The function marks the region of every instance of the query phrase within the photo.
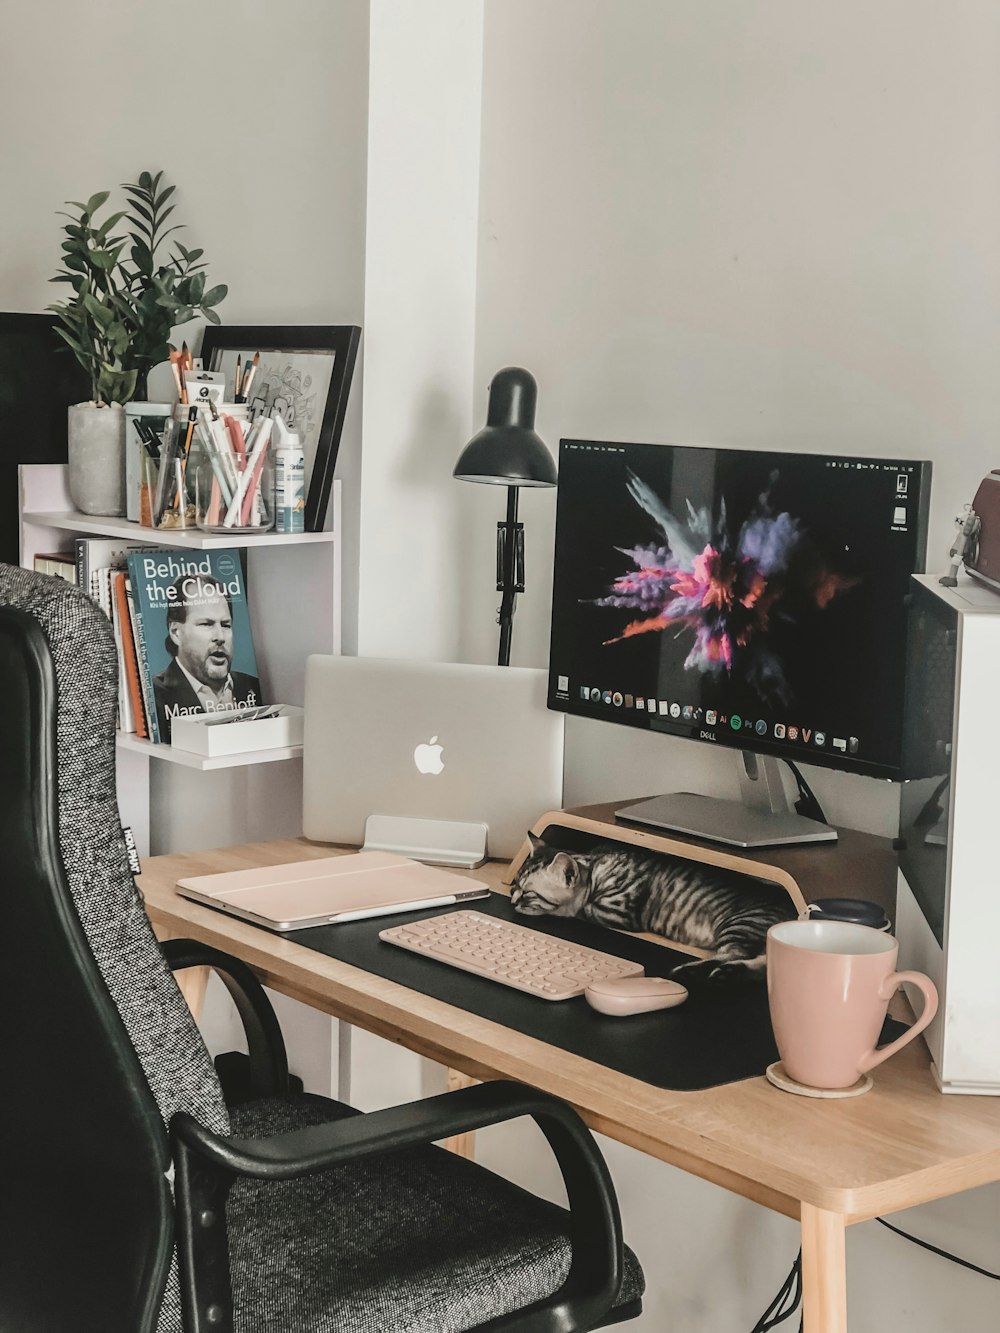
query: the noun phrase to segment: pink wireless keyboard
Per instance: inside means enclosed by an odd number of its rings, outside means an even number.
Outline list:
[[[547,1000],[564,1000],[581,994],[592,981],[644,975],[643,965],[561,939],[469,909],[420,919],[381,931],[379,937],[384,941]]]

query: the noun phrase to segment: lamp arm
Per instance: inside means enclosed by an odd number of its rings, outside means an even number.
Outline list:
[[[510,485],[507,489],[507,515],[505,520],[497,522],[497,589],[502,595],[498,616],[500,628],[500,641],[498,657],[498,664],[504,666],[509,665],[513,615],[516,607],[516,594],[524,591],[524,542],[523,525],[517,521],[518,503],[518,488]]]

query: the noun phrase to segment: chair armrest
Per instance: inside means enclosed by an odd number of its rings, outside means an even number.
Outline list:
[[[619,1291],[623,1269],[623,1240],[617,1200],[607,1166],[589,1131],[573,1107],[536,1089],[509,1081],[495,1081],[396,1107],[256,1140],[229,1139],[213,1134],[185,1112],[176,1114],[170,1123],[177,1165],[181,1254],[198,1263],[185,1241],[191,1218],[219,1206],[234,1178],[243,1175],[277,1181],[313,1174],[341,1163],[417,1145],[529,1115],[543,1131],[561,1172],[569,1201],[568,1227],[572,1252],[570,1271],[562,1287],[549,1298],[528,1308],[542,1323],[523,1322],[529,1310],[483,1325],[490,1330],[591,1328],[611,1306]]]
[[[287,1094],[289,1073],[285,1046],[279,1023],[267,995],[249,967],[240,960],[208,945],[190,939],[172,939],[161,943],[161,949],[171,970],[178,971],[191,967],[208,966],[218,973],[234,1002],[241,1019],[247,1038],[251,1093],[255,1097]]]

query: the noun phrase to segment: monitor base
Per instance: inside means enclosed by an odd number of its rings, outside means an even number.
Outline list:
[[[740,802],[681,792],[658,796],[615,810],[615,817],[737,847],[747,848],[790,844],[837,841],[837,832],[832,827],[791,812],[775,813],[769,810],[750,807]]]

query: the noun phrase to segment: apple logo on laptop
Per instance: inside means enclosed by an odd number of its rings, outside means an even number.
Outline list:
[[[413,756],[415,765],[420,773],[436,775],[443,771],[444,766],[441,756],[444,747],[437,743],[438,739],[436,735],[431,737],[430,742],[420,744],[415,748]]]

